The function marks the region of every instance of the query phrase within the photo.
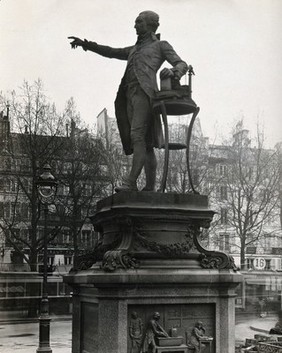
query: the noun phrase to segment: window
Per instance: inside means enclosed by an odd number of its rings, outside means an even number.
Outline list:
[[[30,241],[30,233],[29,229],[23,229],[21,230],[22,236],[25,240]]]
[[[220,199],[223,200],[227,200],[227,186],[221,186],[220,189]]]
[[[21,171],[26,172],[30,172],[31,170],[31,163],[29,159],[25,158],[24,157],[21,161]]]
[[[270,259],[266,259],[266,263],[265,270],[271,270],[271,260]]]
[[[227,166],[225,165],[219,165],[219,175],[222,176],[226,176],[227,174]]]
[[[86,184],[84,188],[84,195],[87,196],[91,196],[92,190],[92,185]]]
[[[264,234],[263,239],[264,237],[264,248],[266,249],[270,249],[273,245],[274,242],[273,239],[274,241],[273,237],[267,234]]]
[[[29,210],[29,205],[25,203],[22,203],[21,206],[21,218],[22,220],[26,220],[29,219],[29,214],[30,208]]]
[[[4,192],[10,192],[10,180],[6,178],[4,180]]]
[[[7,171],[11,171],[11,167],[12,163],[11,162],[11,158],[6,158],[5,162],[6,168]]]
[[[3,192],[4,190],[5,183],[3,178],[1,178],[0,181],[0,192]],[[1,160],[0,162],[1,164]]]
[[[44,237],[44,229],[42,228],[38,228],[37,232],[38,236],[38,239],[43,239]]]
[[[70,235],[68,230],[64,230],[63,235],[63,243],[66,244],[70,243]]]
[[[199,146],[195,144],[191,144],[190,150],[191,152],[191,160],[195,160],[196,159],[198,154]]]
[[[54,258],[56,257],[52,256],[48,256],[47,261],[48,265],[54,265]]]
[[[22,181],[22,185],[21,192],[28,193],[30,193],[32,189],[32,183],[30,179],[24,178],[20,181]]]
[[[64,265],[71,265],[72,263],[72,256],[68,255],[65,255],[64,258]]]
[[[223,234],[218,234],[220,235],[219,246],[219,250],[228,252],[229,250],[230,252],[229,236],[229,234],[227,233],[221,233]]]
[[[91,231],[89,230],[82,230],[81,233],[81,243],[86,246],[91,246]]]
[[[253,259],[249,258],[246,259],[247,265],[247,269],[253,269]]]
[[[14,170],[18,172],[21,170],[21,160],[19,159],[14,159]]]
[[[228,216],[227,209],[223,208],[221,208],[220,217],[220,223],[223,224],[227,224],[228,220]]]
[[[11,210],[12,214],[12,218],[13,216],[15,220],[19,221],[21,217],[21,204],[16,202],[12,202],[14,203],[11,203],[11,207],[13,208]]]
[[[8,218],[9,220],[11,215],[10,208],[10,204],[11,203],[8,202],[4,203],[4,218],[8,220]]]
[[[17,181],[13,179],[11,179],[10,182],[10,191],[12,192],[16,192],[17,190]]]

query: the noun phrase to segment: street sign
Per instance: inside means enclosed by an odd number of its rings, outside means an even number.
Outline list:
[[[255,270],[261,270],[265,269],[266,265],[266,260],[262,257],[258,257],[253,260],[253,266]]]

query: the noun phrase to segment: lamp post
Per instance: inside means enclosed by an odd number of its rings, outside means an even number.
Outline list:
[[[56,194],[58,182],[51,172],[51,168],[49,164],[45,164],[43,168],[43,172],[38,178],[36,182],[38,193],[39,199],[41,203],[44,207],[44,236],[43,275],[43,287],[40,307],[39,326],[39,346],[36,352],[41,353],[52,353],[52,350],[50,346],[50,329],[49,304],[48,298],[47,279],[48,274],[47,263],[47,227],[48,207],[54,200]]]

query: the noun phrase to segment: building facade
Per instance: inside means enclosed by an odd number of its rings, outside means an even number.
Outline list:
[[[50,272],[66,273],[73,266],[74,246],[73,231],[76,230],[76,244],[79,252],[92,248],[95,244],[96,239],[93,227],[88,217],[94,211],[94,207],[100,195],[101,182],[95,186],[93,180],[90,176],[96,177],[100,173],[99,166],[94,164],[94,159],[87,161],[87,153],[93,155],[93,150],[83,151],[78,144],[83,140],[83,146],[89,141],[95,145],[96,140],[85,131],[78,130],[72,121],[70,133],[63,136],[37,136],[37,144],[48,146],[53,145],[53,155],[46,149],[46,155],[40,155],[40,151],[33,153],[31,144],[25,146],[24,141],[31,139],[30,133],[16,133],[11,131],[8,111],[6,115],[2,112],[0,116],[0,272],[13,271],[21,272],[36,271],[42,271],[44,226],[43,213],[37,198],[35,181],[45,160],[52,164],[52,173],[60,180],[55,204],[49,206],[48,219],[48,263]],[[27,261],[31,255],[32,251],[37,255],[32,264]],[[80,152],[86,155],[85,159],[75,156]],[[76,184],[71,182],[74,176],[80,177]],[[76,217],[73,223],[74,204],[76,204]],[[73,174],[72,168],[76,170],[77,175]],[[76,198],[71,194],[71,190],[76,194]],[[24,148],[28,146],[29,150]]]

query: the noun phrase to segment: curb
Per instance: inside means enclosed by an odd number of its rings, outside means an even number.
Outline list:
[[[250,329],[255,331],[264,333],[269,334],[269,330],[262,329],[253,327],[254,326],[250,326]]]
[[[24,324],[22,323],[37,323],[39,322],[39,318],[25,318],[21,319],[12,319],[0,320],[0,326],[3,325]],[[55,322],[62,321],[71,321],[72,319],[72,317],[71,316],[67,317],[52,317],[51,315],[51,321]]]

